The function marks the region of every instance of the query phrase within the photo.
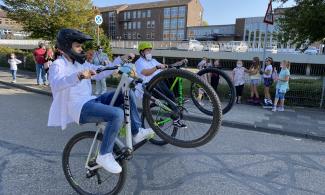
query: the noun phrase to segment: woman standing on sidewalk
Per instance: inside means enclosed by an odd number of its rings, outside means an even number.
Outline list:
[[[259,84],[260,80],[260,72],[259,74],[260,68],[260,61],[258,57],[254,57],[253,60],[253,62],[251,66],[248,71],[250,78],[250,97],[248,100],[249,104],[250,103],[258,104],[260,102],[259,95],[257,88]]]

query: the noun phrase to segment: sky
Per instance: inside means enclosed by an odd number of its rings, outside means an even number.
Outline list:
[[[266,11],[269,0],[200,0],[201,3],[204,9],[204,18],[208,23],[210,25],[234,24],[236,18],[249,17],[264,16]],[[152,2],[156,0],[93,0],[94,4],[99,7],[116,5],[121,4],[133,4],[137,3]],[[290,1],[282,6],[286,7],[294,5],[294,0],[288,0]],[[273,9],[279,6],[279,3],[273,3]]]

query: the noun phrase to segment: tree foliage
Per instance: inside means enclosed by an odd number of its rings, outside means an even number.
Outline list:
[[[89,32],[93,24],[94,26],[94,18],[96,14],[97,10],[92,9],[92,1],[90,0],[44,0],[3,0],[3,1],[8,12],[8,17],[20,23],[23,27],[24,31],[31,33],[31,38],[41,38],[52,41],[54,40],[59,29],[64,28],[75,28],[85,32]]]
[[[320,41],[325,41],[325,0],[295,0],[296,6],[286,9],[283,16],[278,19],[279,29],[281,33],[283,42],[291,41],[293,43],[297,44],[297,48],[305,44],[309,44]],[[275,1],[284,3],[289,0],[273,0]]]

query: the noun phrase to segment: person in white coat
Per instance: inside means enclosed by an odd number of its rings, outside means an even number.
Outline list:
[[[117,163],[112,153],[115,140],[122,126],[124,118],[124,113],[121,107],[124,101],[123,94],[119,95],[113,107],[109,104],[115,92],[106,93],[98,97],[92,95],[92,87],[90,79],[99,80],[111,75],[114,71],[106,71],[96,74],[96,70],[100,67],[86,62],[86,55],[82,48],[84,42],[85,42],[93,39],[89,36],[77,30],[71,29],[61,29],[57,36],[57,41],[58,49],[62,51],[62,56],[53,62],[49,69],[50,74],[49,78],[51,89],[53,96],[53,101],[50,108],[49,115],[48,126],[61,126],[62,130],[66,128],[67,124],[74,122],[79,124],[103,122],[107,122],[100,149],[99,154],[96,159],[96,163],[108,171],[114,173],[120,173],[122,169],[118,162]],[[131,127],[134,144],[155,135],[151,129],[145,129],[141,128],[141,122],[135,101],[134,93],[130,92],[130,109]],[[119,57],[107,66],[113,66],[122,63],[122,59]],[[122,57],[123,59],[134,58],[135,54],[129,54]]]

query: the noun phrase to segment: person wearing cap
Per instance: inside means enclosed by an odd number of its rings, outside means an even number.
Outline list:
[[[270,57],[269,57],[265,59],[266,66],[263,72],[262,70],[264,82],[264,97],[263,106],[266,108],[272,108],[273,105],[272,100],[270,94],[270,87],[272,86],[273,82],[272,76],[273,66],[272,67],[273,59]]]
[[[90,123],[107,122],[103,135],[103,139],[101,144],[99,153],[96,159],[96,163],[111,173],[119,173],[123,170],[113,156],[113,147],[118,133],[122,126],[124,119],[124,113],[121,107],[124,102],[124,98],[122,93],[120,93],[113,107],[110,104],[115,92],[105,93],[98,97],[92,95],[92,87],[90,79],[99,80],[111,75],[114,71],[106,71],[96,74],[96,70],[100,67],[86,62],[86,54],[82,48],[84,42],[92,40],[91,37],[75,29],[61,29],[57,36],[57,46],[63,56],[54,61],[50,68],[49,79],[53,96],[53,100],[49,111],[48,126],[60,126],[64,129],[71,123],[83,124]],[[130,108],[131,128],[134,144],[135,144],[155,135],[151,128],[145,129],[141,128],[141,122],[139,113],[136,106],[134,93],[130,90]],[[132,53],[115,59],[113,63],[110,63],[106,66],[114,66],[122,63],[122,59],[134,58],[136,56]]]
[[[110,63],[109,59],[106,53],[103,52],[103,47],[101,46],[97,46],[97,51],[94,52],[93,60],[93,64],[100,66],[104,66]],[[106,93],[107,89],[106,82],[106,78],[100,80],[96,80],[96,88],[95,95],[103,94]]]

